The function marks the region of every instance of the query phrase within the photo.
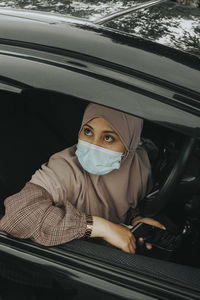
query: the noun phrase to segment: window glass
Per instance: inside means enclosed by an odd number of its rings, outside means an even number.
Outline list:
[[[112,0],[100,0],[102,1],[94,0],[67,0],[69,1],[63,0],[45,0],[47,1],[39,0],[35,1],[29,0],[12,0],[8,1],[0,1],[0,7],[6,7],[19,8],[31,10],[39,10],[41,11],[65,14],[75,17],[85,18],[91,21],[106,16],[104,15],[115,13],[123,9],[125,9],[141,3],[147,2],[149,0],[133,0],[135,1],[125,0],[118,1]]]
[[[152,40],[158,43],[189,52],[193,54],[200,55],[199,44],[200,46],[200,9],[195,4],[192,6],[179,5],[179,4],[168,0],[167,2],[144,9],[139,10],[135,12],[110,21],[103,25],[145,38]]]

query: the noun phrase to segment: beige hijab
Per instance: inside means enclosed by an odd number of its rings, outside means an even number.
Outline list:
[[[47,190],[51,195],[56,206],[64,206],[65,201],[70,201],[77,209],[93,216],[100,216],[114,222],[119,223],[124,222],[128,211],[130,207],[136,208],[139,200],[143,198],[148,191],[151,173],[150,163],[147,154],[140,144],[140,137],[142,129],[143,121],[136,117],[95,104],[89,104],[85,111],[81,127],[95,117],[100,117],[107,121],[119,136],[127,151],[127,155],[123,158],[119,169],[102,176],[93,175],[88,173],[81,167],[75,154],[76,149],[76,145],[73,146],[53,155],[47,164],[42,165],[42,168],[35,173],[32,177],[31,182],[41,186]]]

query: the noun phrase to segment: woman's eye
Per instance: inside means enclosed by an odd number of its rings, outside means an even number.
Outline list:
[[[111,142],[115,141],[114,140],[114,138],[112,136],[108,135],[105,136],[105,141],[110,143]]]
[[[89,128],[85,128],[84,130],[84,134],[87,136],[91,136],[92,134],[91,130]]]

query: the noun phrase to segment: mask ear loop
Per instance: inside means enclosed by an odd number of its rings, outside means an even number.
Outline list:
[[[130,154],[135,152],[137,148],[135,149],[129,150],[125,150],[125,151],[122,155],[122,160],[125,160],[129,155]]]
[[[128,156],[130,152],[129,150],[125,150],[123,154],[122,155],[122,160],[125,160]]]

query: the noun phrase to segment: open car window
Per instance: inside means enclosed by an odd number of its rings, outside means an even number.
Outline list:
[[[199,289],[198,281],[200,276],[199,243],[196,236],[199,232],[199,215],[194,210],[198,202],[200,175],[198,166],[200,161],[200,145],[198,141],[191,154],[188,165],[183,173],[172,198],[162,212],[172,219],[171,226],[177,225],[175,229],[182,232],[186,223],[186,215],[190,216],[195,222],[195,229],[185,239],[181,247],[172,256],[168,257],[148,253],[148,255],[140,254],[133,255],[125,253],[109,245],[98,239],[89,241],[77,240],[55,247],[43,247],[35,244],[29,240],[21,241],[4,234],[0,234],[1,245],[5,245],[0,251],[8,251],[5,243],[11,247],[9,253],[27,250],[34,255],[35,251],[42,257],[50,257],[57,261],[59,265],[65,261],[63,266],[72,261],[82,265],[89,262],[91,271],[103,264],[105,269],[105,277],[110,272],[115,272],[119,279],[126,275],[129,279],[129,284],[135,284],[139,287],[143,281],[139,284],[134,276],[143,276],[143,280],[159,280],[160,288],[167,284],[171,287],[176,283],[187,291],[191,288],[198,293]],[[0,125],[3,133],[0,159],[1,169],[1,214],[4,214],[2,202],[6,197],[20,190],[35,170],[39,168],[41,164],[48,160],[50,155],[74,144],[77,140],[77,135],[84,109],[89,102],[70,96],[55,92],[37,89],[24,89],[20,94],[1,90],[1,97],[5,100],[1,101],[1,114]],[[145,142],[152,141],[156,148],[147,149],[153,169],[157,174],[158,179],[166,175],[167,169],[173,167],[180,152],[186,137],[182,134],[149,121],[144,120],[144,127],[142,136]],[[42,266],[42,260],[38,261],[38,254],[35,258],[36,264],[30,274],[36,273],[38,263],[38,269]],[[12,265],[9,273],[16,274]],[[161,163],[156,171],[155,168],[161,158]],[[47,275],[54,277],[52,271]],[[15,155],[11,152],[14,147]],[[22,264],[21,269],[27,268]],[[25,280],[21,274],[21,280]],[[194,201],[193,206],[190,201]]]

